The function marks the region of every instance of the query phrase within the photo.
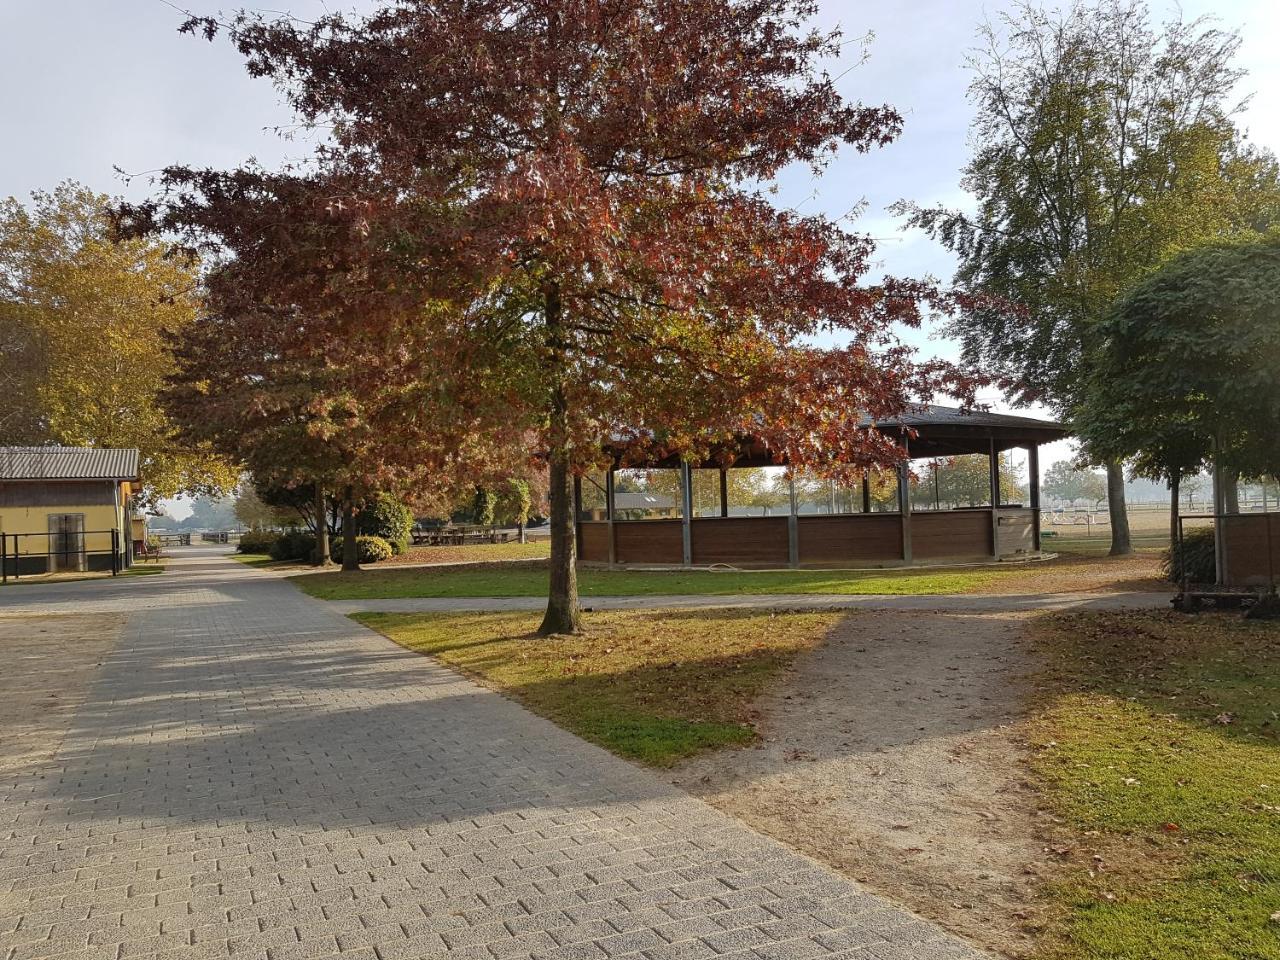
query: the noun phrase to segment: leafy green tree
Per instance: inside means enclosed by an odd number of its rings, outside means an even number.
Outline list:
[[[1096,505],[1106,498],[1108,491],[1105,477],[1093,470],[1079,466],[1067,459],[1055,463],[1046,469],[1042,484],[1042,490],[1048,496],[1060,501],[1071,502],[1083,500]]]
[[[1174,483],[1177,504],[1177,481],[1198,473],[1204,463],[1215,461],[1232,476],[1272,476],[1280,465],[1280,268],[1280,229],[1263,237],[1210,244],[1178,255],[1123,296],[1097,328],[1101,338],[1089,398],[1079,414],[1080,432],[1092,447],[1114,457],[1134,457]]]
[[[363,504],[356,515],[356,528],[358,535],[379,537],[387,541],[395,554],[402,554],[408,547],[414,518],[411,510],[399,500],[387,494],[377,494]]]
[[[953,457],[916,465],[917,483],[913,485],[911,498],[914,504],[921,505],[943,504],[953,507],[974,507],[991,503],[990,457],[978,454]],[[999,467],[1000,475],[1000,503],[1022,502],[1026,494],[1008,454],[1001,454]]]
[[[1091,0],[1051,10],[1026,2],[981,29],[980,47],[971,54],[974,154],[964,171],[963,186],[978,199],[975,214],[901,204],[898,208],[959,256],[958,285],[1002,298],[1019,309],[989,307],[971,311],[951,325],[967,360],[1010,380],[1020,401],[1045,401],[1070,421],[1081,406],[1099,336],[1094,328],[1114,299],[1176,249],[1278,221],[1280,190],[1275,157],[1248,146],[1232,120],[1236,105],[1230,97],[1243,72],[1233,65],[1241,38],[1202,19],[1152,28],[1146,6],[1138,0]],[[1107,459],[1113,554],[1131,552],[1121,463]]]
[[[185,442],[159,402],[158,393],[176,367],[166,337],[194,324],[198,307],[196,263],[166,255],[165,245],[153,240],[114,241],[108,212],[109,198],[69,181],[47,193],[36,193],[26,207],[13,198],[0,202],[0,432],[3,441],[138,448],[146,498],[151,502],[183,492],[219,494],[235,487],[238,471],[204,444]]]

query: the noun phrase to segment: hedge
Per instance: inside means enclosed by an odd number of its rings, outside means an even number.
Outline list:
[[[381,536],[356,536],[358,562],[362,564],[378,562],[392,558],[394,552],[390,543]],[[332,539],[331,557],[336,562],[341,562],[343,558],[344,537],[336,537]]]

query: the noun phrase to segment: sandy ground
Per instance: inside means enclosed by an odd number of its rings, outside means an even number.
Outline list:
[[[757,705],[762,741],[754,747],[698,758],[675,771],[677,784],[764,832],[824,862],[977,943],[1010,957],[1027,956],[1039,921],[1034,896],[1044,845],[1034,789],[1023,778],[1023,750],[1015,730],[1029,662],[1019,643],[1020,615],[869,612],[854,614],[838,626],[827,644],[805,659]]]
[[[0,678],[0,774],[47,759],[55,753],[91,683],[104,655],[111,651],[118,640],[125,620],[121,615],[97,614],[26,617],[0,617],[0,653],[4,666]]]

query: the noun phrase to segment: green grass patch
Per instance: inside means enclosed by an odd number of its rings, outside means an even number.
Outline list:
[[[153,563],[149,562],[147,563],[136,563],[131,567],[127,568],[118,575],[124,576],[145,576],[165,573],[165,565],[157,562]]]
[[[749,707],[762,688],[801,652],[818,644],[839,617],[830,613],[771,614],[754,611],[664,611],[599,612],[588,616],[588,632],[580,636],[534,637],[541,615],[523,612],[484,614],[359,614],[354,618],[409,649],[424,653],[510,696],[567,729],[626,758],[662,767],[704,750],[747,743],[755,738]]]
[[[706,571],[621,571],[579,570],[579,585],[582,596],[611,596],[815,594],[853,595],[866,594],[956,594],[983,588],[1020,571],[1010,568],[935,569],[931,570],[714,572]],[[548,590],[548,574],[545,567],[507,566],[476,566],[463,568],[423,569],[367,569],[359,572],[314,574],[295,577],[294,582],[310,595],[327,600],[349,600],[416,597],[497,597],[544,596]]]
[[[1053,806],[1069,825],[1061,869],[1050,890],[1062,921],[1047,955],[1074,958],[1205,960],[1280,958],[1280,922],[1271,918],[1280,908],[1280,627],[1217,615],[1198,617],[1150,613],[1061,615],[1042,618],[1034,635],[1048,658],[1044,703],[1031,725],[1035,769]]]
[[[275,560],[268,554],[259,554],[249,553],[247,554],[237,553],[232,554],[234,559],[241,563],[251,567],[266,567],[278,565],[296,564],[299,562],[290,560],[282,561]]]

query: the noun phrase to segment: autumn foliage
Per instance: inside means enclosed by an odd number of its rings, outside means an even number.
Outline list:
[[[160,202],[124,212],[126,227],[180,231],[194,242],[214,242],[230,254],[210,301],[226,327],[188,352],[187,405],[209,388],[195,366],[200,356],[223,356],[225,341],[298,362],[298,389],[320,418],[342,409],[330,438],[353,437],[361,461],[384,470],[404,461],[465,473],[532,435],[551,469],[552,593],[544,631],[578,629],[570,477],[600,460],[602,440],[629,439],[635,452],[705,453],[715,444],[749,433],[792,462],[832,470],[895,461],[901,453],[880,436],[855,429],[861,416],[887,417],[940,390],[963,394],[967,385],[947,366],[916,364],[894,327],[919,323],[924,305],[951,306],[926,284],[892,280],[864,285],[873,243],[829,219],[776,208],[766,188],[783,167],[799,162],[820,170],[840,147],[865,151],[891,142],[902,124],[893,108],[847,102],[821,66],[839,53],[840,36],[807,28],[815,4],[801,0],[401,0],[361,20],[335,14],[310,24],[244,13],[227,23],[196,18],[185,29],[215,37],[224,28],[254,74],[277,82],[305,124],[327,133],[312,167],[295,177],[169,169]],[[270,386],[221,383],[228,397],[258,396]],[[841,345],[827,350],[811,346],[820,337]]]

